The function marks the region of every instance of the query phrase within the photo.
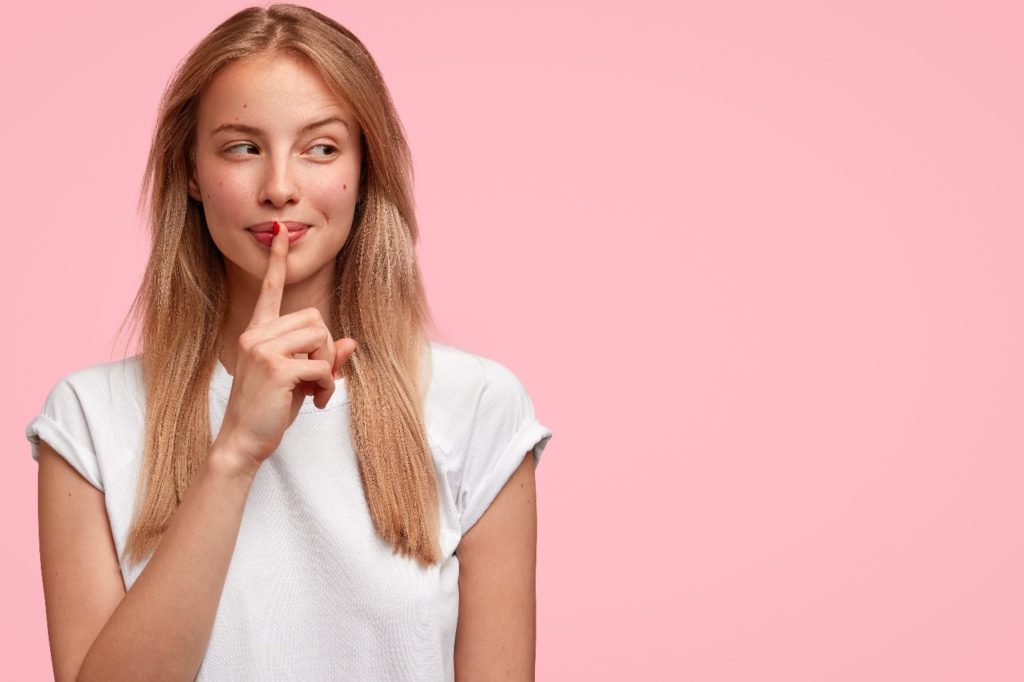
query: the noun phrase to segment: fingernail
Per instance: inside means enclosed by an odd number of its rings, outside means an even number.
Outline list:
[[[280,230],[280,226],[279,223],[275,221],[272,226],[272,232],[275,237],[279,232]]]

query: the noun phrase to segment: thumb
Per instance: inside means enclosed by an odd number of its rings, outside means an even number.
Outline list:
[[[340,368],[355,349],[349,350],[349,345],[354,345],[354,341],[346,338],[342,338],[334,341],[335,356],[334,361],[334,372],[336,376],[340,376]]]

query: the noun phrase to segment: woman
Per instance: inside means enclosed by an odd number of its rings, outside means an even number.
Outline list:
[[[322,14],[292,4],[242,10],[218,27],[191,51],[164,93],[143,186],[154,245],[135,305],[143,320],[139,355],[73,372],[55,385],[26,433],[40,467],[40,548],[51,650],[56,679],[344,679],[363,680],[532,678],[534,668],[536,512],[533,469],[552,433],[536,419],[530,398],[515,375],[497,361],[427,340],[428,312],[413,248],[418,235],[413,207],[409,151],[388,91],[372,58],[355,35]]]

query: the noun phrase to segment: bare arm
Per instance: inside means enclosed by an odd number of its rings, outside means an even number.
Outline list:
[[[459,589],[460,595],[454,659],[456,680],[506,680],[531,681],[535,679],[536,623],[536,561],[537,517],[535,483],[535,458],[531,449],[481,518],[462,537],[456,552],[460,561]]]
[[[92,485],[66,460],[59,455],[45,441],[39,440],[38,482],[39,545],[49,642],[55,682],[67,682],[75,679],[89,647],[126,593],[106,510],[104,493]]]
[[[194,680],[205,654],[255,471],[242,465],[229,450],[215,444],[207,461],[189,487],[148,564],[117,606],[89,649],[77,677],[78,680]]]

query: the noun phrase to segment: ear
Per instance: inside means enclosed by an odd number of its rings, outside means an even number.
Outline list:
[[[191,177],[188,184],[189,189],[188,192],[189,196],[197,202],[202,203],[201,193]]]
[[[188,163],[188,193],[191,198],[197,202],[202,203],[202,193],[195,178],[196,166],[194,156],[190,156]]]

